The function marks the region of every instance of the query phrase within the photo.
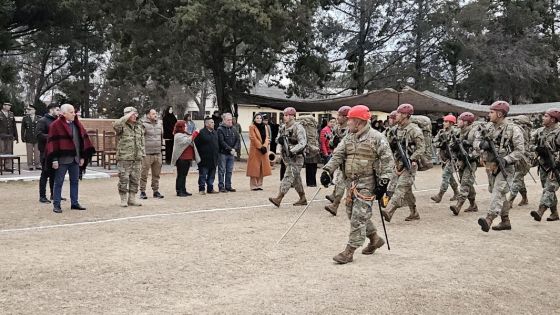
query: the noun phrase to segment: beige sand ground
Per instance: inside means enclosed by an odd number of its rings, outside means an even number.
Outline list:
[[[344,248],[348,230],[348,219],[344,216],[332,217],[322,210],[325,191],[320,191],[317,200],[279,247],[274,245],[302,208],[286,205],[279,209],[269,207],[267,197],[276,193],[278,173],[266,179],[264,192],[249,192],[247,179],[240,173],[235,173],[236,193],[180,198],[173,196],[174,175],[162,177],[163,200],[148,199],[141,208],[119,208],[115,179],[85,181],[81,183],[81,202],[89,208],[86,212],[70,211],[67,202],[61,215],[52,214],[51,207],[37,203],[37,182],[0,184],[0,313],[55,314],[116,313],[189,314],[213,313],[356,314],[451,314],[455,313],[548,314],[560,312],[560,223],[534,222],[528,212],[537,206],[539,187],[528,179],[531,205],[511,210],[513,231],[482,233],[475,221],[480,214],[463,214],[455,218],[448,209],[449,202],[435,204],[428,199],[434,191],[417,192],[418,206],[422,220],[417,222],[403,222],[408,210],[402,208],[388,226],[392,250],[382,249],[372,256],[356,255],[354,263],[342,266],[333,264],[331,257]],[[438,188],[440,168],[420,174],[416,187],[420,190]],[[145,216],[138,218],[108,221],[87,225],[67,225],[45,229],[12,230],[21,228],[122,218],[131,216]],[[478,187],[480,208],[484,209],[489,202],[486,187]],[[196,191],[193,175],[188,180],[190,190]],[[298,197],[291,191],[285,201],[293,201]],[[480,168],[479,184],[487,183]],[[223,209],[211,212],[191,212],[206,209]],[[310,196],[315,189],[309,188],[307,192]],[[375,221],[380,222],[376,208]]]

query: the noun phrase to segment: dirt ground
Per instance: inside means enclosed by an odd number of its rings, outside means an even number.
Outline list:
[[[37,182],[0,184],[0,314],[75,314],[98,313],[123,314],[199,314],[203,313],[268,314],[551,314],[560,312],[560,222],[534,222],[528,212],[537,207],[541,189],[528,178],[530,206],[515,206],[511,212],[513,231],[483,233],[476,222],[489,203],[485,174],[479,168],[477,189],[480,213],[453,216],[448,207],[449,191],[441,204],[435,204],[429,198],[439,187],[440,167],[419,175],[416,185],[420,221],[404,222],[408,209],[399,209],[392,222],[387,224],[391,250],[384,247],[371,256],[364,256],[357,251],[354,262],[346,265],[335,265],[331,258],[343,249],[347,240],[349,224],[345,214],[333,217],[323,210],[327,191],[323,189],[292,232],[276,247],[276,242],[303,208],[290,205],[298,196],[291,190],[280,209],[269,206],[267,197],[274,195],[278,186],[278,170],[265,180],[265,192],[250,192],[244,172],[235,173],[233,181],[239,192],[181,198],[174,197],[174,175],[162,176],[163,200],[148,199],[141,208],[118,208],[117,179],[89,180],[80,183],[81,201],[88,211],[70,211],[68,202],[63,203],[63,214],[53,214],[51,206],[37,203]],[[196,192],[196,174],[190,174],[187,180],[190,192]],[[374,221],[381,230],[377,207],[374,212]],[[315,188],[307,188],[308,198],[315,192]]]

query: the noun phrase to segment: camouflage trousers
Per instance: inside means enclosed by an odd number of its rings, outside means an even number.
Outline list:
[[[132,194],[136,194],[138,191],[139,182],[141,174],[142,161],[140,160],[136,161],[132,160],[121,160],[117,162],[119,178],[118,188],[119,194],[124,194],[128,193]]]
[[[398,208],[408,205],[410,207],[414,207],[416,204],[416,200],[414,195],[412,191],[412,187],[415,179],[415,175],[417,170],[417,166],[410,171],[403,170],[400,176],[394,173],[394,177],[396,177],[395,184],[394,192],[392,196],[388,206],[389,208],[393,207]],[[390,179],[393,180],[394,178]]]
[[[509,213],[509,206],[505,204],[507,203],[506,196],[509,191],[508,183],[505,178],[503,173],[499,172],[496,176],[491,171],[487,170],[488,177],[489,183],[488,189],[491,194],[491,199],[488,214],[498,216],[507,216]],[[512,177],[514,173],[515,169],[513,165],[509,165],[505,168],[507,175],[509,181],[511,186]]]
[[[543,205],[549,208],[556,206],[558,202],[557,197],[555,192],[559,189],[559,183],[555,178],[551,178],[551,173],[548,173],[541,169],[539,171],[540,179],[543,190],[539,205]]]
[[[345,177],[342,171],[342,170],[339,169],[335,171],[334,178],[334,187],[332,195],[333,196],[335,200],[340,200],[343,198],[345,190],[347,185]]]
[[[463,169],[459,169],[460,183],[458,198],[457,196],[458,201],[466,201],[467,199],[474,200],[476,196],[476,191],[474,187],[475,175],[468,167],[464,167]],[[476,172],[477,166],[476,162],[471,162],[471,169]]]
[[[361,199],[356,196],[353,196],[352,201],[346,204],[346,212],[350,221],[350,229],[348,245],[349,245],[355,248],[360,247],[363,245],[367,236],[377,231],[377,230],[371,219],[372,215],[372,201],[366,201]],[[358,190],[361,195],[368,196],[372,196],[374,192],[370,189],[362,189],[364,188]],[[346,188],[350,189],[350,185]]]
[[[285,174],[281,182],[279,190],[281,194],[286,194],[292,186],[299,194],[304,194],[304,191],[300,174],[302,167],[303,169],[304,159],[302,155],[297,155],[296,157],[284,160],[286,167]]]
[[[458,186],[457,182],[455,178],[452,163],[448,162],[444,162],[446,163],[442,166],[442,183],[441,181],[440,191],[445,192],[446,192],[450,184],[454,191],[456,191]]]
[[[515,173],[513,176],[513,181],[511,189],[511,196],[512,198],[516,196],[519,192],[524,193],[528,192],[527,191],[524,180],[526,175],[527,175],[530,170],[530,168],[529,164],[525,163],[519,163],[515,165]]]

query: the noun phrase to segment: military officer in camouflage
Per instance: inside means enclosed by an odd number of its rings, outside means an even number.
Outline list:
[[[530,213],[533,218],[540,222],[546,210],[550,208],[551,214],[546,221],[558,221],[559,217],[557,205],[558,203],[556,192],[559,188],[560,182],[560,160],[559,156],[560,148],[560,127],[558,123],[560,120],[560,109],[553,108],[546,111],[542,121],[543,127],[537,129],[533,138],[533,145],[538,155],[539,174],[543,190],[538,210]]]
[[[336,170],[334,176],[334,188],[332,194],[325,197],[332,203],[323,208],[330,213],[335,217],[339,206],[343,196],[346,188],[344,174],[341,170]],[[334,129],[333,132],[334,137],[331,139],[330,147],[334,150],[345,136],[347,132],[347,124],[348,118],[347,116],[351,106],[342,106],[337,113],[337,124]]]
[[[371,115],[368,107],[363,105],[355,105],[348,113],[348,134],[342,140],[334,151],[330,160],[324,167],[324,171],[321,176],[321,183],[327,187],[331,181],[331,176],[339,167],[343,167],[345,182],[347,190],[346,210],[350,223],[349,240],[344,251],[332,258],[339,264],[345,264],[353,261],[353,254],[356,249],[364,244],[366,237],[371,241],[361,252],[365,255],[371,255],[386,242],[377,233],[376,228],[371,220],[372,214],[372,204],[373,200],[382,198],[387,188],[394,164],[389,145],[385,137],[370,126],[369,121]]]
[[[525,127],[520,128],[523,133],[523,135],[525,146],[525,153],[519,161],[515,165],[515,172],[513,176],[513,182],[509,199],[510,207],[513,206],[513,202],[519,192],[523,199],[519,202],[518,206],[528,205],[527,190],[525,184],[525,177],[529,172],[531,167],[530,154],[532,122],[527,116],[523,115],[515,116],[516,124]]]
[[[480,137],[478,129],[473,126],[475,119],[475,115],[469,112],[464,112],[459,116],[458,123],[459,133],[455,139],[451,142],[451,150],[456,158],[455,164],[457,167],[459,175],[460,187],[456,205],[449,206],[454,215],[458,215],[467,199],[469,200],[469,206],[464,212],[477,212],[478,208],[475,200],[476,196],[476,191],[474,187],[475,178],[477,166],[477,161],[479,158],[479,153],[478,149],[479,145]],[[467,156],[462,156],[465,152]],[[470,163],[470,168],[466,163]],[[460,146],[465,150],[463,151]]]
[[[269,201],[279,208],[282,199],[292,186],[299,195],[299,200],[294,203],[293,206],[307,205],[307,202],[300,175],[304,162],[303,152],[307,144],[307,139],[305,130],[303,126],[295,121],[296,115],[296,111],[293,107],[289,107],[283,110],[284,125],[280,129],[277,139],[277,143],[282,147],[282,157],[283,161],[286,166],[286,171],[281,183],[277,197],[270,197]]]
[[[450,145],[451,139],[458,133],[454,126],[456,122],[456,117],[452,115],[447,115],[444,117],[443,128],[439,130],[434,139],[434,145],[439,148],[440,156],[443,165],[442,170],[442,180],[439,192],[430,198],[437,203],[441,202],[443,196],[451,184],[454,194],[450,201],[454,201],[457,200],[458,190],[457,182],[454,176],[454,164],[449,155],[447,146]]]
[[[408,205],[410,212],[409,216],[405,218],[406,221],[419,220],[420,217],[416,207],[416,200],[412,190],[418,165],[418,161],[425,150],[424,136],[420,128],[415,124],[411,123],[410,118],[414,111],[412,104],[401,104],[397,109],[396,121],[397,125],[396,135],[391,146],[393,153],[395,163],[396,187],[386,210],[382,212],[386,221],[390,222],[395,211],[399,208]],[[407,156],[401,157],[397,148],[397,142],[400,143]],[[410,169],[405,168],[404,160],[410,161]]]
[[[491,228],[496,231],[507,230],[511,230],[511,225],[509,217],[510,204],[506,198],[506,194],[510,191],[511,183],[515,170],[514,164],[521,159],[525,151],[525,146],[522,131],[520,127],[510,122],[506,117],[509,111],[510,107],[508,103],[504,101],[496,101],[490,107],[489,118],[490,122],[484,131],[479,147],[481,151],[482,160],[487,170],[491,200],[488,212],[486,218],[481,217],[478,221],[482,231],[488,232],[494,219],[499,215],[501,216],[501,223]],[[505,175],[500,169],[500,164],[504,166]],[[497,156],[492,151],[492,143],[496,150]]]
[[[141,172],[142,160],[145,155],[144,138],[144,128],[142,122],[138,121],[138,111],[133,107],[126,107],[124,110],[124,116],[114,122],[113,127],[116,132],[118,140],[116,160],[117,158],[117,166],[119,173],[119,180],[118,187],[121,203],[121,207],[134,206],[142,206],[136,200]]]

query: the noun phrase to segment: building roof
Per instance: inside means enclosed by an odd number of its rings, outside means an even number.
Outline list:
[[[296,110],[305,112],[320,111],[335,111],[342,106],[347,105],[351,106],[361,104],[368,106],[373,111],[390,112],[396,109],[399,104],[408,103],[414,105],[415,113],[423,113],[438,112],[447,113],[451,112],[458,113],[469,111],[478,115],[483,115],[489,112],[489,105],[484,105],[457,100],[450,98],[428,91],[418,91],[406,86],[400,93],[391,88],[376,90],[360,95],[338,97],[322,100],[289,99],[285,97],[281,97],[278,93],[274,93],[274,97],[270,95],[264,95],[243,93],[236,96],[239,104],[254,105],[269,107],[275,109],[282,110],[287,107],[294,107]],[[560,102],[548,103],[511,105],[510,115],[533,114],[542,113],[550,108],[560,108]]]

